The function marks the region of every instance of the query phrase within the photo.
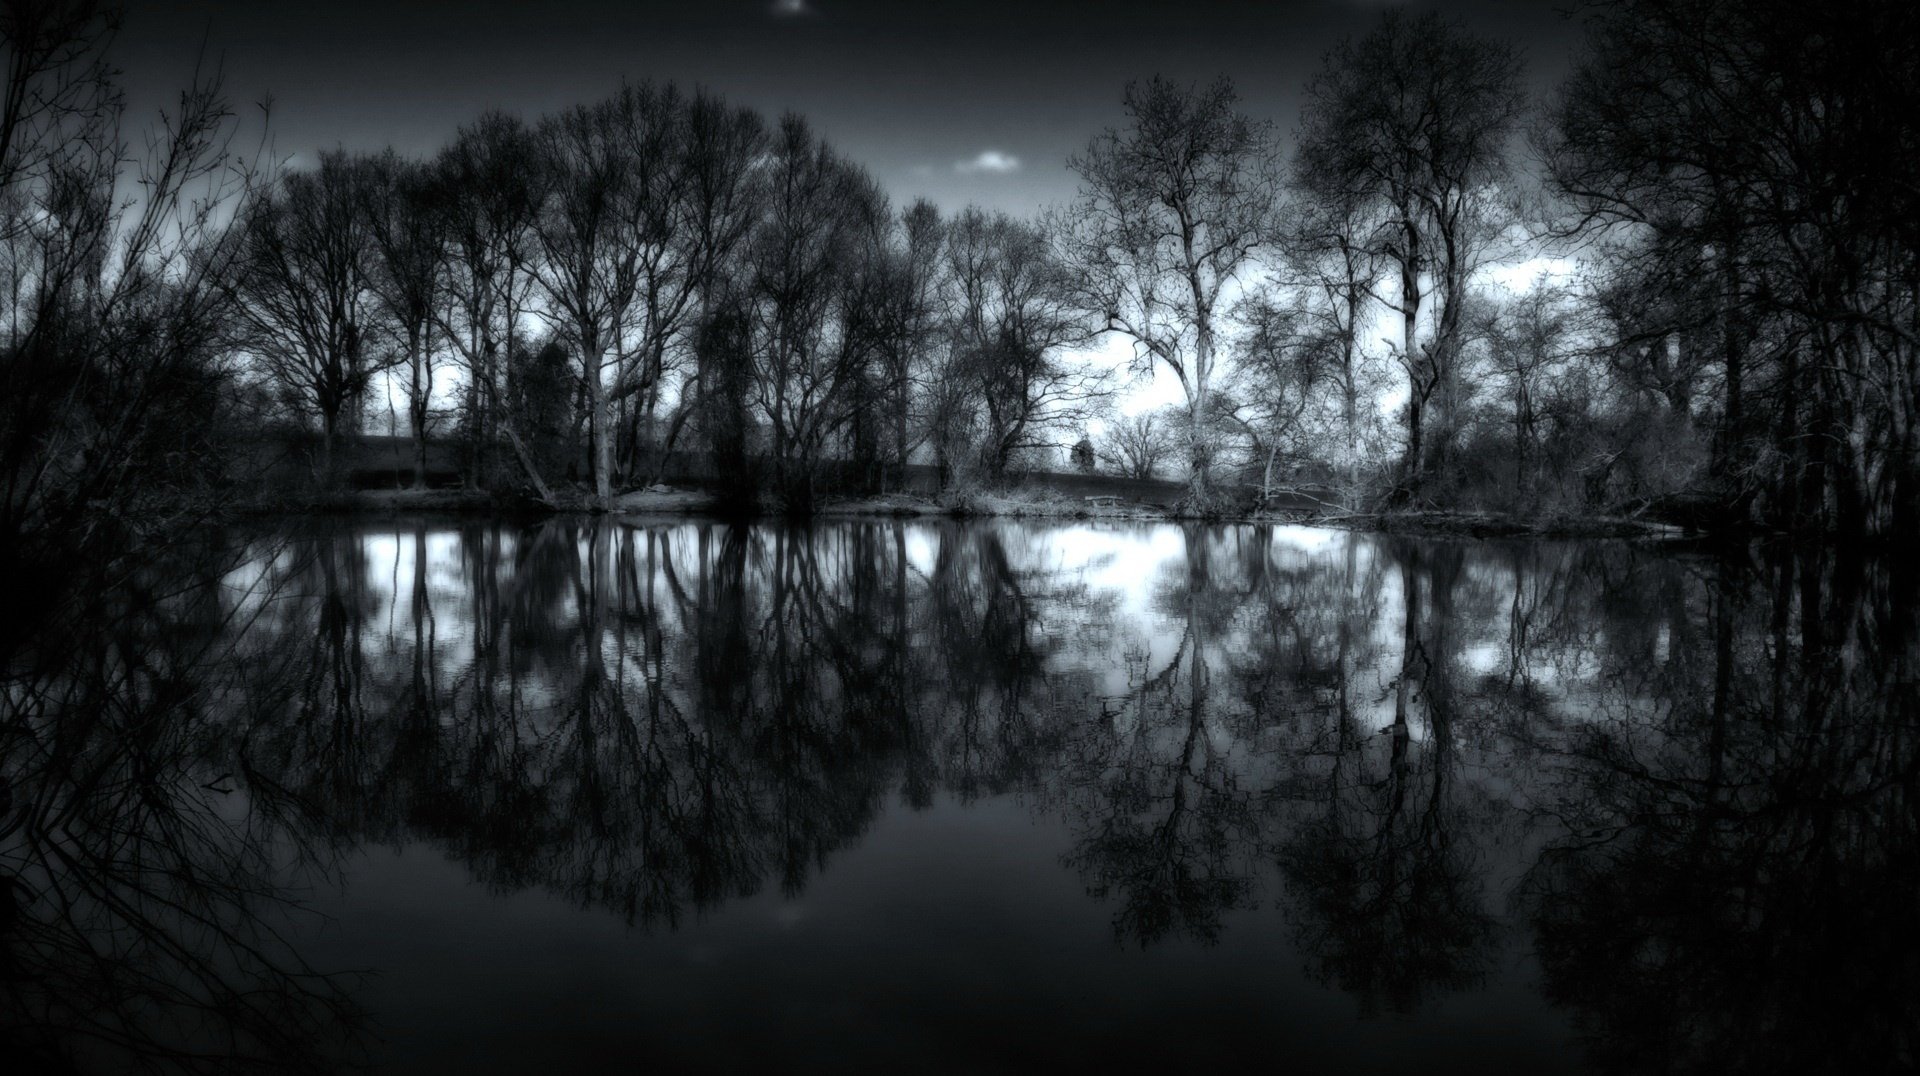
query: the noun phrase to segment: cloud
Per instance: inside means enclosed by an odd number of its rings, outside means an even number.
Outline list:
[[[1021,163],[1018,157],[995,149],[987,149],[972,158],[954,163],[954,170],[963,175],[986,174],[1008,174],[1020,170]]]
[[[810,15],[814,12],[809,0],[774,0],[770,10],[777,17],[794,17]]]

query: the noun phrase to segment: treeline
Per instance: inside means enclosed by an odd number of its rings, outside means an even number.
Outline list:
[[[1823,7],[1688,0],[1639,0],[1586,9],[1587,45],[1574,73],[1543,108],[1528,107],[1515,50],[1432,15],[1385,14],[1371,32],[1338,46],[1311,80],[1289,154],[1270,128],[1235,113],[1230,86],[1191,93],[1158,81],[1129,88],[1127,127],[1100,137],[1074,165],[1085,181],[1062,234],[1109,327],[1133,337],[1143,362],[1176,374],[1187,406],[1113,424],[1107,453],[1134,475],[1185,452],[1195,500],[1204,497],[1210,460],[1225,450],[1259,486],[1304,473],[1344,489],[1349,506],[1441,505],[1533,512],[1683,512],[1698,522],[1854,535],[1912,530],[1920,491],[1916,440],[1920,193],[1906,174],[1920,113],[1920,24],[1912,5],[1871,0]],[[1542,270],[1529,288],[1501,288],[1493,269]]]
[[[1816,9],[1714,0],[1644,0],[1589,10],[1586,54],[1551,103],[1529,105],[1516,50],[1437,16],[1389,12],[1313,72],[1293,137],[1241,111],[1232,87],[1147,80],[1126,87],[1124,121],[1071,158],[1080,194],[1037,220],[890,203],[872,177],[791,115],[772,121],[706,92],[646,81],[536,120],[489,112],[428,159],[332,150],[297,168],[233,151],[234,120],[214,77],[192,86],[138,154],[120,143],[121,102],[106,60],[114,13],[88,0],[10,4],[3,28],[10,70],[0,150],[6,272],[6,541],[94,525],[220,482],[264,423],[318,432],[315,477],[337,482],[333,446],[387,406],[404,408],[424,483],[429,441],[458,443],[467,485],[605,507],[619,490],[656,481],[675,454],[700,456],[739,504],[807,512],[823,492],[898,489],[909,463],[934,463],[943,486],[993,484],[1021,466],[1056,463],[1186,477],[1193,512],[1247,507],[1281,485],[1318,484],[1345,508],[1460,506],[1531,512],[1692,512],[1714,521],[1850,534],[1888,533],[1916,523],[1916,191],[1906,176],[1920,91],[1909,5],[1867,0]],[[1116,379],[1083,349],[1116,332],[1134,344],[1135,373],[1172,374],[1185,402],[1164,416],[1113,414]],[[1530,288],[1502,288],[1494,269],[1541,268]]]
[[[796,115],[772,123],[709,94],[644,82],[531,124],[497,112],[470,124],[432,161],[333,152],[266,189],[241,220],[231,291],[240,337],[290,411],[317,419],[326,447],[357,418],[377,377],[395,374],[424,476],[425,451],[448,370],[462,397],[452,409],[452,435],[473,446],[476,480],[526,485],[551,502],[556,478],[579,478],[599,505],[675,449],[703,449],[743,497],[767,488],[789,509],[807,510],[829,469],[835,484],[880,489],[923,444],[947,467],[1002,472],[1022,449],[1084,408],[1083,378],[1063,364],[1061,349],[1077,329],[1064,304],[1063,272],[1036,226],[971,209],[945,221],[924,201],[896,213],[869,174],[833,151]],[[512,456],[504,473],[486,457],[503,446]]]

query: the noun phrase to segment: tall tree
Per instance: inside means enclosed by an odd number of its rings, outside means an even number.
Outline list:
[[[1051,250],[1047,237],[1039,227],[969,207],[949,225],[946,260],[954,301],[952,327],[955,362],[947,375],[961,377],[979,411],[981,435],[979,449],[989,477],[1003,478],[1016,452],[1052,444],[1046,433],[1063,428],[1080,428],[1106,393],[1104,371],[1061,354],[1061,349],[1087,340],[1084,314],[1074,306],[1070,278]]]
[[[904,468],[915,448],[926,435],[928,424],[924,419],[927,382],[941,318],[942,278],[941,258],[946,244],[947,226],[932,203],[921,198],[901,213],[899,262],[889,319],[892,329],[884,344],[884,364],[894,467]]]
[[[373,377],[397,361],[397,354],[383,346],[382,312],[374,289],[375,241],[366,206],[372,174],[367,162],[337,150],[323,153],[315,169],[284,174],[275,188],[253,205],[241,224],[240,248],[232,281],[248,348],[290,403],[318,418],[322,435],[321,471],[330,482],[334,476],[334,446],[342,424],[353,425]]]
[[[1235,318],[1245,329],[1235,342],[1236,362],[1217,399],[1215,409],[1220,418],[1248,434],[1252,464],[1260,468],[1262,500],[1273,495],[1276,466],[1284,448],[1300,453],[1316,424],[1310,421],[1310,411],[1324,395],[1322,388],[1327,382],[1354,378],[1346,337],[1283,298],[1284,293],[1263,292],[1245,297],[1235,307]],[[1343,401],[1343,427],[1352,421]]]
[[[443,339],[451,344],[465,374],[465,428],[474,449],[470,480],[485,482],[495,436],[503,432],[544,500],[551,495],[500,401],[501,369],[532,283],[528,268],[534,256],[533,226],[540,204],[537,144],[522,121],[500,112],[488,112],[460,130],[434,163],[448,247],[445,287],[436,322]]]
[[[414,486],[425,486],[430,405],[434,386],[434,329],[444,284],[448,250],[446,220],[432,171],[421,163],[402,159],[391,150],[368,162],[368,182],[362,193],[373,239],[373,289],[402,342],[410,429],[414,442]]]
[[[1397,279],[1391,300],[1400,315],[1402,332],[1394,353],[1408,380],[1403,493],[1416,494],[1428,460],[1426,409],[1439,396],[1441,456],[1450,436],[1461,349],[1461,314],[1469,282],[1495,234],[1492,210],[1508,171],[1508,146],[1523,113],[1519,58],[1506,43],[1480,39],[1438,13],[1409,16],[1397,9],[1387,12],[1371,32],[1334,49],[1307,89],[1294,183],[1344,232],[1354,228],[1353,241],[1391,266]]]
[[[1076,268],[1081,303],[1107,326],[1134,341],[1138,361],[1147,369],[1166,367],[1179,379],[1187,400],[1191,506],[1204,512],[1212,505],[1210,453],[1206,431],[1223,309],[1253,258],[1275,238],[1281,171],[1272,126],[1240,114],[1233,85],[1224,79],[1205,87],[1182,86],[1158,77],[1126,86],[1123,102],[1127,124],[1103,132],[1068,163],[1081,179],[1080,191],[1060,226],[1066,260]]]
[[[1362,456],[1361,436],[1368,423],[1363,408],[1373,368],[1360,347],[1360,329],[1371,305],[1378,268],[1376,255],[1369,245],[1368,208],[1353,192],[1312,191],[1310,175],[1303,174],[1297,167],[1289,182],[1295,195],[1290,204],[1291,214],[1284,243],[1285,263],[1301,299],[1298,308],[1308,322],[1303,331],[1313,338],[1323,352],[1331,352],[1333,361],[1326,373],[1332,378],[1339,395],[1342,460],[1348,507],[1357,507]]]
[[[1681,346],[1665,370],[1648,363],[1659,379],[1691,393],[1689,372],[1708,362],[1715,432],[1712,473],[1724,511],[1739,521],[1758,510],[1785,525],[1860,533],[1920,529],[1920,304],[1913,301],[1920,270],[1920,201],[1905,162],[1920,144],[1920,59],[1909,44],[1920,31],[1920,11],[1897,0],[1856,0],[1814,7],[1777,2],[1743,4],[1720,0],[1638,0],[1592,12],[1589,53],[1563,89],[1542,147],[1554,185],[1573,205],[1573,230],[1603,243],[1608,262],[1629,282],[1682,302],[1664,303],[1667,324],[1642,329]]]
[[[688,406],[696,411],[692,421],[710,456],[714,475],[727,509],[738,512],[753,507],[761,470],[754,445],[754,351],[753,322],[744,298],[736,293],[716,297],[694,340],[699,383],[697,393]]]
[[[891,217],[884,197],[870,176],[823,144],[800,117],[788,114],[777,126],[765,165],[766,209],[750,245],[750,305],[753,310],[757,407],[768,423],[772,464],[780,494],[791,509],[809,510],[827,452],[854,419],[853,392],[875,354],[877,339],[866,301],[883,293],[870,286],[871,258]]]
[[[543,313],[573,349],[587,399],[594,505],[603,509],[611,505],[613,460],[608,361],[627,327],[641,279],[641,253],[628,234],[642,184],[636,165],[633,136],[652,120],[650,93],[630,86],[608,101],[570,108],[544,121],[537,131],[543,180],[543,199],[533,232],[539,255],[531,267],[545,300]]]
[[[641,319],[630,349],[635,360],[624,364],[615,398],[640,397],[642,421],[651,418],[671,369],[670,348],[690,355],[692,370],[681,380],[678,403],[661,443],[660,467],[686,422],[693,417],[706,378],[695,339],[705,318],[717,309],[716,295],[757,219],[763,191],[753,164],[766,147],[767,134],[763,120],[751,110],[731,106],[716,96],[700,91],[684,101],[674,125],[673,159],[650,189],[634,221],[643,225],[632,236],[642,249]]]
[[[235,126],[217,72],[201,70],[139,144],[130,144],[120,89],[107,53],[119,24],[115,7],[86,0],[17,0],[0,7],[0,262],[0,567],[10,580],[9,615],[0,631],[0,656],[37,625],[36,610],[71,599],[80,571],[118,572],[122,552],[151,551],[169,523],[196,524],[219,486],[232,446],[221,435],[231,428],[233,364],[227,337],[232,260],[238,248],[221,224],[253,197],[253,163],[231,152]]]
[[[1542,278],[1529,289],[1503,303],[1487,303],[1482,309],[1476,334],[1485,341],[1488,360],[1508,398],[1513,437],[1515,488],[1524,495],[1532,482],[1541,406],[1555,369],[1568,361],[1575,345],[1574,337],[1578,329],[1566,290]]]

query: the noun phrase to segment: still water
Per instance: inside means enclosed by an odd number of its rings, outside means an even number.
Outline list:
[[[1006,1071],[1104,1066],[1375,1071],[1883,1071],[1913,1066],[1920,1018],[1920,717],[1913,577],[1904,566],[1759,548],[1714,556],[1625,543],[1472,544],[1292,528],[865,522],[796,526],[312,521],[213,541],[75,595],[69,613],[8,642],[0,765],[0,1046],[35,1067],[469,1072],[596,1069]]]

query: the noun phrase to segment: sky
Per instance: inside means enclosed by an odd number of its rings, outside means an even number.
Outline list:
[[[541,3],[372,0],[289,3],[278,0],[131,0],[117,51],[134,109],[152,113],[189,78],[199,54],[219,62],[235,105],[248,109],[271,94],[273,150],[296,159],[335,146],[429,154],[483,109],[498,108],[531,117],[608,94],[624,79],[660,78],[704,86],[766,114],[800,111],[843,153],[867,166],[898,203],[926,196],[950,211],[971,203],[1024,215],[1071,198],[1075,183],[1064,162],[1100,129],[1117,123],[1124,82],[1156,74],[1193,82],[1231,76],[1249,114],[1274,121],[1284,139],[1294,128],[1302,86],[1338,40],[1366,31],[1385,5],[1377,0],[1211,0],[1063,2],[1056,0],[582,0]],[[1547,93],[1568,68],[1579,30],[1550,3],[1515,0],[1455,0],[1406,7],[1442,7],[1475,30],[1512,39],[1527,58],[1529,86]]]

